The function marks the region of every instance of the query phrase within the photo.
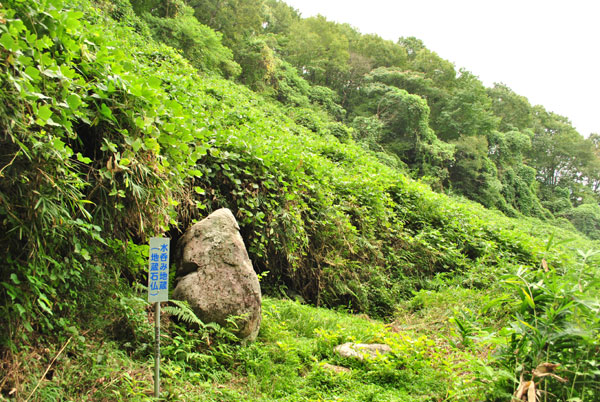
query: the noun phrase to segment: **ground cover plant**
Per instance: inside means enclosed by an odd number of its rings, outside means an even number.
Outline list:
[[[222,63],[200,63],[202,74],[174,49],[154,41],[128,2],[50,1],[5,1],[0,8],[0,245],[5,262],[0,271],[0,346],[2,354],[0,396],[7,399],[68,400],[141,400],[148,399],[152,317],[135,284],[144,283],[146,239],[164,233],[176,239],[189,224],[223,205],[234,212],[264,291],[275,297],[296,297],[313,305],[345,309],[343,314],[273,299],[265,300],[265,324],[257,344],[240,346],[226,329],[199,323],[195,332],[174,317],[192,324],[196,321],[177,304],[165,319],[165,398],[176,399],[201,397],[223,400],[504,400],[541,363],[560,363],[566,370],[567,385],[541,376],[545,399],[593,400],[598,389],[597,358],[598,351],[597,244],[576,233],[533,218],[512,219],[473,202],[433,192],[427,184],[410,179],[397,163],[352,141],[344,124],[329,121],[326,102],[312,128],[276,101],[217,75],[231,61],[221,47],[214,45]],[[350,340],[388,342],[394,350],[390,356],[363,363],[344,361],[331,352],[335,344]],[[400,315],[417,319],[438,313],[441,325],[425,325],[422,332],[392,330],[381,323],[348,314],[359,313],[391,322]],[[353,372],[336,374],[322,364],[347,364]],[[442,298],[455,301],[456,312],[439,307]]]
[[[410,332],[396,332],[382,323],[340,312],[301,305],[297,302],[266,298],[264,305],[264,323],[258,340],[253,344],[242,346],[225,339],[228,335],[221,327],[190,331],[181,324],[164,322],[162,395],[164,400],[215,401],[332,401],[441,400],[461,381],[459,367],[466,367],[463,352],[444,353],[426,336]],[[107,340],[99,334],[86,334],[85,342],[72,338],[53,366],[51,379],[42,379],[41,384],[33,393],[36,382],[22,384],[16,396],[25,399],[32,393],[35,400],[149,400],[152,394],[152,359],[142,350],[144,343],[124,345],[114,340]],[[340,357],[333,352],[334,346],[347,341],[366,342],[385,342],[392,347],[392,353],[361,361]],[[49,362],[44,359],[23,363],[22,371],[30,376]],[[20,353],[21,358],[37,356],[38,350]],[[341,372],[333,371],[331,365],[343,365],[348,369]],[[143,308],[132,314],[138,317],[148,314]],[[62,345],[58,345],[48,354],[56,355]],[[480,395],[480,390],[472,389],[468,395]],[[151,324],[147,321],[143,326],[151,332]]]

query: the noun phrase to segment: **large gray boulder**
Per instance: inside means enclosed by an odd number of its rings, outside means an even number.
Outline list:
[[[258,278],[254,271],[239,231],[239,227],[230,209],[219,209],[187,230],[178,242],[175,257],[177,268],[177,284],[172,294],[173,299],[186,300],[199,318],[206,323],[215,322],[225,326],[229,317],[242,316],[237,321],[237,335],[244,340],[254,340],[258,333],[261,321],[261,293]]]

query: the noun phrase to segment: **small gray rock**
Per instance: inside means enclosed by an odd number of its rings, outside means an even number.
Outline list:
[[[358,344],[349,342],[344,344],[336,346],[333,350],[342,357],[355,358],[363,361],[365,357],[372,358],[391,352],[391,346],[384,344]]]
[[[350,373],[351,369],[341,366],[333,365],[328,363],[324,363],[321,367],[327,370],[332,371],[339,374],[344,373]]]

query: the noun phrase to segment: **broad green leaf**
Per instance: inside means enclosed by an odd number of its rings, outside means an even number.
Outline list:
[[[101,147],[101,150],[107,150],[107,149],[114,153],[115,152],[117,152],[117,148],[116,144],[110,141],[106,138],[104,138],[104,143]]]
[[[114,120],[114,118],[113,114],[111,110],[106,104],[102,103],[100,109],[101,114],[105,117],[110,118],[108,119]]]
[[[80,255],[84,258],[84,260],[88,261],[92,258],[91,257],[87,249],[82,248],[80,251]]]
[[[42,122],[46,123],[48,119],[52,116],[52,112],[50,106],[51,105],[44,105],[38,108],[37,116]]]
[[[34,82],[39,80],[40,78],[40,72],[38,69],[31,66],[28,66],[25,70],[25,74],[26,74],[33,79]]]
[[[1,45],[6,49],[10,51],[14,51],[18,50],[18,48],[17,43],[9,33],[4,33],[0,38],[0,45]]]
[[[160,88],[162,81],[158,78],[154,76],[151,76],[147,81],[148,85],[152,88],[156,89]]]
[[[59,138],[54,138],[52,142],[53,145],[55,149],[60,150],[66,149],[65,148],[65,143]]]
[[[73,110],[73,111],[77,110],[82,103],[80,96],[76,94],[71,94],[67,97],[66,101],[69,106],[69,108]]]
[[[92,161],[91,159],[87,157],[82,157],[84,156],[80,153],[77,153],[77,157],[78,161],[86,164],[90,164]]]
[[[139,138],[136,139],[136,140],[132,142],[131,146],[134,152],[138,152],[143,145],[143,141]]]
[[[83,15],[81,12],[76,11],[72,11],[70,12],[69,12],[66,19],[64,23],[66,28],[70,30],[74,30],[78,28],[81,24],[79,20]]]
[[[48,48],[52,46],[52,42],[50,38],[47,36],[43,36],[43,37],[35,41],[35,47],[39,50],[47,49]]]
[[[17,34],[27,29],[23,21],[19,20],[13,20],[10,27],[10,31],[15,33]]]
[[[54,67],[45,69],[41,71],[42,74],[50,78],[55,78],[59,79],[62,78],[62,74],[59,69],[55,66]]]

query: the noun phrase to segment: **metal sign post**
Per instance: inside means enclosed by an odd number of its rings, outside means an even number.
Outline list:
[[[156,302],[155,305],[155,358],[154,391],[154,396],[159,399],[160,395],[160,302]]]
[[[156,398],[160,398],[160,302],[164,301],[168,301],[169,258],[170,244],[170,239],[166,238],[150,238],[148,288],[148,303],[154,303],[155,309],[155,362],[154,385],[154,393]]]

